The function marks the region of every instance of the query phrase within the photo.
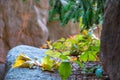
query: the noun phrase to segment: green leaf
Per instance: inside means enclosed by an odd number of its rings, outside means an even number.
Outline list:
[[[58,57],[62,54],[61,53],[57,51],[48,50],[44,53],[51,57],[56,58],[60,58]]]
[[[75,40],[79,41],[82,40],[83,40],[83,35],[76,35]]]
[[[88,53],[84,52],[80,55],[80,60],[84,62],[87,62],[89,56]]]
[[[69,55],[70,53],[70,51],[65,51],[61,54],[65,55]]]
[[[54,48],[58,50],[61,50],[62,48],[62,43],[60,42],[54,42],[53,45]]]
[[[59,67],[59,71],[58,69],[60,75],[62,79],[63,80],[65,80],[71,75],[72,69],[70,62],[65,61],[61,63]]]
[[[88,60],[91,61],[95,61],[96,59],[96,55],[95,55],[91,52],[90,54],[89,52],[89,56]]]
[[[54,64],[54,60],[51,60],[49,56],[45,56],[41,61],[41,65],[43,70],[45,70],[52,71]]]
[[[96,59],[96,55],[97,57],[96,52],[88,51],[84,52],[83,52],[81,56],[80,54],[80,60],[84,62],[89,61],[95,61]]]
[[[78,61],[74,61],[83,69],[85,66],[82,62]]]
[[[60,59],[63,60],[68,60],[68,57],[64,55],[60,55]]]

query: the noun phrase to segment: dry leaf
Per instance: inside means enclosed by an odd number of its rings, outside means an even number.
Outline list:
[[[35,63],[35,61],[34,61],[30,58],[24,54],[20,54],[16,59],[13,65],[12,64],[12,68],[24,67],[25,68],[31,68]]]

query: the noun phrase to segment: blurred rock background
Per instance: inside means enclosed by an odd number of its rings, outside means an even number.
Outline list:
[[[59,25],[60,23],[61,22],[57,21],[48,22],[49,12],[49,0],[41,0],[37,2],[34,0],[26,0],[25,2],[22,0],[0,0],[0,63],[1,63],[5,62],[5,58],[7,54],[8,50],[12,49],[11,48],[21,44],[23,44],[38,47],[39,47],[45,43],[48,39],[52,41],[54,41],[62,37],[68,37],[71,35],[75,35],[73,34],[79,33],[78,25],[75,23],[70,22],[66,25],[62,27]]]

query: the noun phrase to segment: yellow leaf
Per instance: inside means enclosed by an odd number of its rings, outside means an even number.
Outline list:
[[[49,56],[44,57],[41,61],[41,66],[43,70],[53,71],[52,70],[52,69],[54,65],[54,60],[51,60]]]
[[[70,60],[70,62],[73,62],[77,60],[77,57],[71,57]]]
[[[12,68],[16,68],[22,65],[25,61],[23,60],[16,60],[14,64],[13,63]]]
[[[47,48],[51,49],[52,48],[51,43],[51,41],[47,41],[45,45],[44,43],[42,46],[39,47],[43,49],[49,49]]]
[[[82,33],[84,35],[88,35],[88,31],[87,30],[83,30]]]
[[[31,68],[35,65],[35,61],[27,61],[25,62],[18,67],[27,68]]]
[[[31,60],[29,57],[24,54],[20,54],[16,59],[13,65],[12,64],[12,68],[22,67],[20,66],[24,64],[24,62]]]
[[[58,69],[59,68],[60,62],[56,62],[53,67],[54,69]]]
[[[17,57],[17,59],[26,60],[24,61],[31,60],[31,58],[30,58],[26,55],[23,53],[21,54]]]
[[[52,49],[52,45],[51,44],[52,42],[51,41],[47,41],[48,48],[51,49]]]
[[[41,46],[40,47],[40,48],[45,49],[49,48],[48,47],[48,46],[49,45],[45,44]]]

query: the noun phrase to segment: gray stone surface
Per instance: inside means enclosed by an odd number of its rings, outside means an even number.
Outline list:
[[[47,50],[45,49],[35,48],[35,47],[24,45],[20,45],[16,47],[15,47],[9,51],[6,59],[6,75],[4,80],[56,80],[61,80],[61,79],[57,71],[56,72],[52,72],[44,71],[40,68],[37,67],[33,69],[25,68],[11,68],[11,66],[14,62],[16,58],[19,54],[24,53],[31,58],[37,58],[40,62],[41,58],[42,58],[46,55],[43,53]],[[76,65],[78,64],[72,64],[73,67],[74,65],[73,70],[73,71],[71,75],[68,79],[69,80],[104,80],[102,79],[97,79],[96,77],[92,76],[85,77],[84,75],[84,78],[82,74],[81,73],[81,69],[78,69],[80,68]],[[1,80],[2,80],[4,79],[0,79]]]
[[[18,46],[14,48],[9,51],[6,59],[7,72],[6,73],[5,80],[61,80],[57,72],[54,73],[42,71],[40,68],[31,69],[27,68],[11,68],[11,66],[14,62],[16,58],[19,54],[24,53],[30,57],[33,58],[38,58],[39,60],[44,56],[45,56],[44,52],[46,51],[45,49],[41,49],[29,46],[23,45],[19,45],[21,46]]]

